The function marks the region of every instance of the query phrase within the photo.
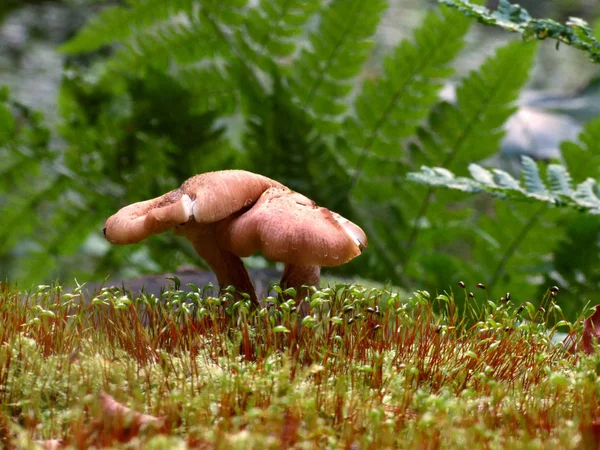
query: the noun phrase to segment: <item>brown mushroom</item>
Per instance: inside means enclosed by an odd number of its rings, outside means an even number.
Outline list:
[[[136,203],[123,208],[107,220],[104,232],[110,242],[116,244],[136,243],[151,235],[175,228],[177,233],[189,239],[198,253],[213,269],[221,288],[232,284],[240,292],[248,293],[252,301],[258,304],[252,283],[240,258],[260,251],[266,258],[286,263],[281,283],[283,288],[292,287],[297,291],[296,299],[299,304],[306,294],[303,285],[318,285],[321,266],[339,266],[358,256],[367,244],[366,236],[360,228],[340,215],[318,206],[311,200],[266,177],[245,171],[231,170],[197,175],[189,179],[179,188],[155,199]],[[301,305],[301,312],[304,316],[308,311],[307,305]]]
[[[300,194],[283,187],[273,187],[265,191],[253,207],[244,213],[233,216],[217,224],[216,233],[218,245],[234,254],[244,257],[259,251],[268,259],[281,262],[286,264],[281,281],[282,288],[294,287],[297,291],[296,300],[300,306],[302,315],[308,314],[308,305],[301,303],[308,293],[302,286],[317,286],[320,278],[320,267],[325,266],[329,267],[342,265],[359,255],[367,243],[366,235],[359,227],[338,214],[317,206],[315,202]]]

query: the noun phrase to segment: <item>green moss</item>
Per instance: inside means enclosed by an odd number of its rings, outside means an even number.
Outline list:
[[[158,433],[143,429],[111,444],[116,448],[192,448],[215,445],[219,448],[346,448],[350,446],[420,448],[434,444],[452,448],[466,445],[490,448],[570,448],[580,442],[597,409],[599,387],[597,357],[581,358],[552,343],[553,331],[545,325],[561,316],[550,294],[542,300],[545,310],[498,301],[459,310],[452,295],[433,297],[423,290],[410,297],[380,288],[338,284],[313,293],[311,318],[301,327],[297,316],[282,304],[240,316],[243,304],[228,305],[228,296],[203,298],[198,292],[167,291],[162,298],[127,299],[117,291],[105,291],[87,304],[79,294],[63,294],[60,287],[43,287],[29,295],[9,289],[1,294],[0,413],[9,437],[24,446],[32,440],[61,439],[68,445],[94,444],[99,435],[91,432],[110,415],[100,408],[99,392],[105,392],[133,410],[163,418],[166,426]],[[578,334],[582,323],[561,325]],[[276,332],[282,326],[291,332]]]

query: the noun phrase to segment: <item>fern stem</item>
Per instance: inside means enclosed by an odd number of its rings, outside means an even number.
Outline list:
[[[488,284],[489,289],[492,289],[495,284],[504,271],[507,264],[519,247],[521,243],[543,215],[544,212],[548,209],[549,205],[548,203],[544,203],[527,221],[519,233],[510,244],[500,260]]]
[[[374,246],[383,263],[387,268],[389,277],[393,283],[399,282],[402,285],[409,286],[410,284],[403,270],[398,270],[397,264],[393,258],[389,256],[389,248],[385,243],[381,241],[378,235],[373,228],[371,223],[368,219],[367,215],[357,207],[351,199],[350,200],[352,209],[359,218],[365,227],[365,230],[370,237],[369,240],[369,244]]]
[[[391,99],[388,105],[379,119],[376,123],[369,137],[365,142],[358,160],[349,187],[348,196],[357,184],[359,179],[362,174],[367,155],[370,149],[374,143],[378,135],[379,130],[386,122],[388,117],[396,104],[396,102],[403,92],[405,87],[413,80],[414,75],[403,85],[403,89],[398,90]]]
[[[371,131],[363,146],[350,184],[350,188],[348,194],[354,189],[357,184],[359,179],[362,174],[364,165],[369,151],[375,142],[382,126],[386,123],[398,100],[410,85],[421,73],[424,67],[427,67],[437,54],[435,47],[429,54],[427,58],[420,58],[420,64],[413,70],[412,74],[395,93],[382,114]],[[462,137],[460,142],[464,141],[464,136]],[[465,131],[470,131],[471,127]]]
[[[426,213],[428,209],[434,189],[435,188],[430,187],[427,191],[413,225],[411,232],[407,241],[405,256],[403,263],[403,266],[406,267],[410,260],[413,253],[414,245],[418,238],[420,230],[418,224],[420,220]]]
[[[501,76],[500,83],[486,90],[486,93],[491,93],[491,95],[486,95],[486,97],[481,103],[482,106],[471,116],[472,118],[464,129],[459,137],[444,160],[441,167],[448,168],[462,148],[463,145],[472,130],[480,120],[481,115],[494,104],[493,100],[494,94],[498,91],[498,87],[502,85],[506,78]],[[431,199],[434,188],[430,187],[427,192],[419,210],[419,212],[415,219],[412,231],[407,244],[407,249],[406,258],[404,264],[410,259],[414,246],[419,234],[419,229],[418,225],[421,219],[427,212]]]

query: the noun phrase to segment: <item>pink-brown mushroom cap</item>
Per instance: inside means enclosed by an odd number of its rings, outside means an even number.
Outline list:
[[[132,204],[123,208],[108,219],[105,225],[104,232],[107,240],[112,243],[121,245],[137,243],[151,235],[160,233],[173,228],[180,223],[187,222],[192,212],[192,200],[178,188],[160,197],[153,199]]]
[[[244,208],[253,205],[267,189],[274,186],[283,187],[280,183],[264,176],[241,170],[224,170],[226,171],[211,172],[194,176],[187,180],[181,187],[182,191],[194,201],[193,214],[195,221],[199,223],[213,223],[221,220]]]
[[[139,242],[149,236],[166,231],[187,222],[192,216],[197,223],[213,223],[223,219],[240,210],[253,204],[265,190],[273,186],[282,186],[281,184],[264,176],[241,170],[227,170],[196,175],[187,180],[181,187],[154,199],[135,203],[121,209],[107,220],[104,231],[107,240],[114,244],[131,244]]]
[[[362,249],[367,246],[367,237],[361,228],[338,214],[318,206],[311,200],[284,187],[272,187],[265,191],[252,208],[242,214],[233,217],[218,224],[216,234],[219,245],[238,256],[249,256],[259,250],[267,259],[297,265],[336,266],[344,264],[360,254]]]

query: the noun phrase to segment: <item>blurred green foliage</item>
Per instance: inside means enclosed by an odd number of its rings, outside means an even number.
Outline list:
[[[587,53],[592,61],[600,64],[600,43],[595,37],[593,31],[586,21],[579,18],[571,17],[564,25],[551,19],[537,19],[532,17],[527,10],[517,4],[512,4],[507,0],[500,0],[497,11],[491,11],[475,2],[467,0],[439,0],[440,3],[456,8],[468,16],[476,18],[479,22],[489,25],[494,25],[509,31],[520,33],[524,40],[539,39],[537,40],[553,39],[557,41],[557,47],[560,42],[572,46]]]
[[[335,271],[432,291],[450,289],[460,280],[487,283],[490,295],[499,297],[509,290],[519,293],[517,300],[532,300],[552,273],[565,280],[580,279],[564,256],[573,245],[598,246],[572,225],[581,217],[569,211],[535,210],[520,203],[491,203],[483,197],[470,198],[412,183],[405,176],[422,165],[440,166],[463,176],[469,163],[485,159],[497,153],[505,122],[515,110],[514,103],[527,79],[537,46],[514,41],[486,60],[481,67],[458,82],[456,102],[440,101],[439,92],[454,74],[452,63],[462,48],[472,19],[446,6],[429,12],[411,39],[400,42],[385,58],[380,73],[366,69],[386,1],[334,0],[324,5],[314,0],[264,0],[253,6],[242,0],[223,2],[208,0],[128,0],[124,5],[106,7],[60,49],[69,56],[58,98],[60,124],[50,135],[34,112],[23,113],[4,93],[0,111],[0,155],[2,226],[0,233],[0,270],[4,277],[27,284],[58,276],[65,280],[126,276],[145,271],[172,270],[184,262],[202,263],[185,241],[164,233],[134,247],[110,247],[100,236],[104,220],[123,205],[160,195],[194,174],[237,167],[271,176],[358,223],[368,234],[370,245],[361,257]],[[590,250],[586,264],[599,256]]]

